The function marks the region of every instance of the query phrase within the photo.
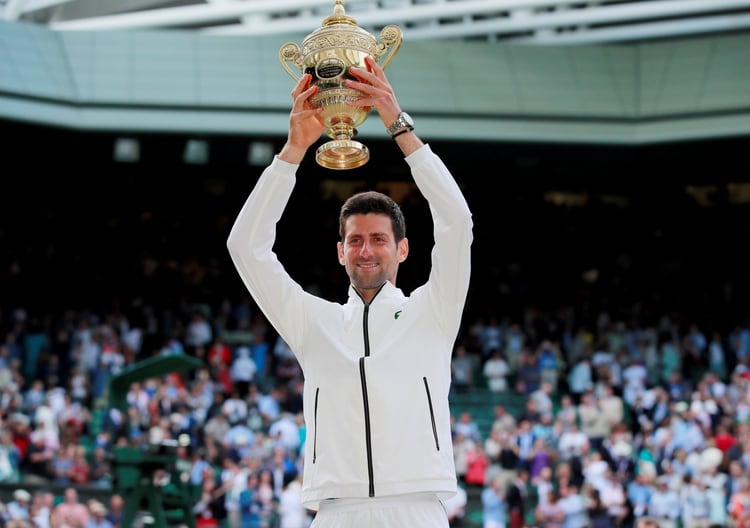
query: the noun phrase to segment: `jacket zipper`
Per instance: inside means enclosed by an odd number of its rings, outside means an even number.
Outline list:
[[[431,395],[427,378],[423,376],[423,380],[425,388],[427,399],[431,422],[432,426],[433,434],[437,450],[439,451],[440,449],[439,441],[437,431],[434,410],[431,399]]]
[[[374,471],[372,450],[371,427],[366,377],[365,360],[370,354],[369,333],[368,324],[369,308],[371,303],[380,292],[385,283],[382,284],[369,303],[363,301],[364,305],[363,320],[364,355],[359,359],[360,375],[363,399],[365,428],[365,437],[369,486],[369,497],[375,497],[374,480]]]
[[[374,498],[374,472],[372,456],[371,425],[370,421],[369,404],[366,379],[365,370],[365,358],[369,356],[369,341],[367,320],[369,312],[369,304],[366,304],[364,309],[363,322],[363,328],[365,352],[363,357],[360,358],[359,365],[364,409],[365,433],[365,438],[367,459],[369,486],[369,496]]]
[[[315,424],[313,440],[313,458],[312,463],[314,464],[316,460],[317,456],[317,426],[318,428],[317,419],[318,402],[319,394],[320,387],[316,388],[314,403],[314,418]]]

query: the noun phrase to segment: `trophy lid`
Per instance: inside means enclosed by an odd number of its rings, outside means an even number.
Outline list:
[[[377,57],[378,52],[376,38],[364,29],[358,26],[354,18],[345,14],[343,0],[335,0],[334,11],[332,15],[324,19],[322,25],[307,36],[302,42],[302,55],[305,61],[314,54],[323,50],[340,49],[357,50]]]
[[[334,10],[332,15],[324,19],[322,24],[324,27],[332,24],[336,24],[341,23],[346,24],[357,25],[356,20],[348,15],[346,15],[343,3],[343,0],[335,0]]]

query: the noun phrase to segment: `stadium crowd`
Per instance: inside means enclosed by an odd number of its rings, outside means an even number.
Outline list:
[[[483,393],[493,414],[491,427],[479,427],[479,417],[458,410],[454,425],[455,457],[462,493],[446,504],[453,526],[568,528],[630,527],[650,518],[663,528],[750,527],[750,327],[747,317],[747,259],[742,249],[748,228],[745,208],[700,207],[680,196],[678,207],[665,177],[633,190],[628,208],[592,199],[586,207],[557,207],[543,197],[541,185],[521,168],[502,177],[478,178],[469,165],[461,181],[477,218],[472,286],[453,362],[454,393]],[[110,502],[80,500],[76,490],[92,487],[113,491],[112,449],[123,444],[142,446],[187,433],[191,446],[180,451],[180,460],[196,490],[195,511],[200,527],[306,528],[312,515],[299,507],[299,480],[306,429],[300,418],[302,375],[293,356],[252,303],[226,255],[226,231],[252,183],[252,173],[192,178],[181,168],[155,177],[139,169],[111,179],[113,187],[92,200],[90,189],[101,184],[101,176],[53,179],[44,186],[32,178],[7,178],[15,190],[0,211],[0,440],[0,482],[16,491],[0,507],[0,528],[122,528],[123,498],[112,492]],[[333,300],[346,289],[345,274],[309,266],[311,253],[333,245],[314,225],[301,236],[286,237],[277,250],[292,272]],[[130,386],[127,409],[109,408],[108,380],[136,361],[163,354],[187,354],[202,359],[204,367],[183,375],[169,375]],[[334,198],[326,205],[318,178],[305,178],[291,208],[302,218],[334,221],[340,204]],[[416,249],[398,279],[406,292],[419,283],[428,253]],[[430,233],[419,200],[404,199],[410,232]]]
[[[462,335],[453,357],[454,393],[486,389],[494,413],[492,426],[484,433],[469,411],[454,416],[454,450],[462,494],[446,504],[454,526],[470,525],[468,494],[480,495],[484,528],[566,528],[633,527],[638,519],[651,517],[663,527],[704,528],[716,526],[750,527],[750,329],[740,324],[731,333],[706,335],[697,324],[685,324],[665,316],[653,327],[641,326],[600,313],[592,329],[569,320],[566,325],[530,309],[520,321],[496,317],[473,321]],[[307,528],[313,515],[300,507],[299,495],[305,428],[301,415],[303,376],[293,354],[247,297],[238,302],[214,306],[186,303],[171,310],[156,311],[142,305],[137,310],[102,312],[68,310],[58,319],[17,309],[6,315],[0,354],[0,481],[19,485],[11,500],[0,507],[0,525],[9,528],[121,528],[122,498],[114,493],[111,504],[78,501],[76,488],[83,485],[113,489],[112,447],[122,444],[144,446],[189,434],[190,446],[180,448],[181,465],[196,491],[195,511],[199,528],[219,526]],[[184,353],[202,359],[204,366],[188,374],[169,374],[129,386],[126,411],[108,406],[108,381],[124,368],[146,357]],[[64,496],[55,497],[43,488],[48,483],[65,488]],[[511,394],[524,402],[521,409],[508,409]],[[33,495],[23,487],[29,482],[36,486]]]

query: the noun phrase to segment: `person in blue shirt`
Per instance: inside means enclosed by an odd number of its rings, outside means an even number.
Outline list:
[[[483,489],[481,493],[481,499],[483,518],[483,528],[506,528],[507,510],[507,505],[504,499],[503,480],[499,475],[493,478]]]

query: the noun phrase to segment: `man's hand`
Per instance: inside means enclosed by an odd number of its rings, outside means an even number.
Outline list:
[[[301,163],[308,148],[320,138],[325,127],[318,116],[323,109],[313,107],[309,100],[320,88],[311,84],[312,78],[311,74],[304,74],[297,83],[291,94],[294,102],[289,119],[289,131],[287,141],[279,154],[279,158],[287,162],[297,164]]]
[[[397,118],[401,110],[393,89],[380,65],[370,56],[365,57],[369,71],[356,67],[351,67],[350,72],[357,80],[346,79],[345,85],[362,93],[362,97],[348,103],[353,106],[362,107],[374,107],[386,127],[392,124]]]
[[[395,122],[401,110],[393,88],[385,75],[382,68],[371,56],[367,56],[365,60],[370,71],[355,67],[350,68],[351,74],[356,77],[357,81],[349,79],[345,80],[346,86],[362,93],[362,97],[347,103],[352,106],[363,107],[374,107],[377,111],[386,128]],[[414,132],[400,134],[395,141],[405,156],[410,155],[424,144]]]

